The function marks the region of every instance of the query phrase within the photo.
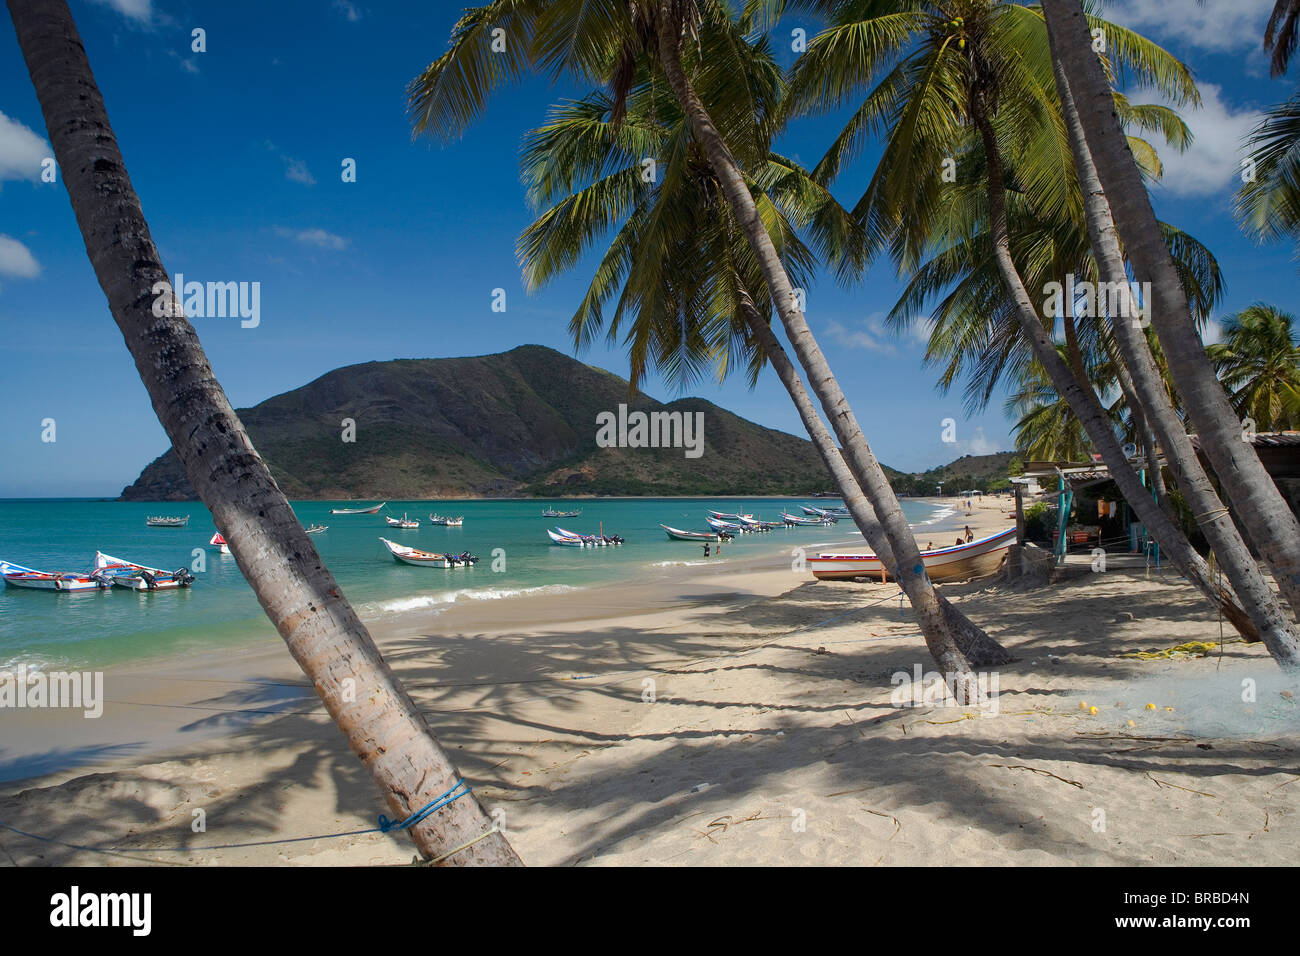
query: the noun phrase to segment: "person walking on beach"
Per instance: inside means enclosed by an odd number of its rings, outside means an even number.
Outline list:
[[[972,541],[974,537],[973,533],[969,526],[965,526],[965,541],[968,543]]]

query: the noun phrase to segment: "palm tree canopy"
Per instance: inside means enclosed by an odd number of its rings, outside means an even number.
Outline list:
[[[1230,397],[1234,410],[1243,418],[1250,417],[1259,431],[1276,431],[1300,428],[1300,347],[1296,343],[1297,325],[1294,315],[1260,301],[1226,319],[1222,342],[1208,347],[1207,351]]]

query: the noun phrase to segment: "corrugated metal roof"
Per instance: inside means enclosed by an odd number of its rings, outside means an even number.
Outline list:
[[[1263,447],[1300,447],[1300,431],[1283,431],[1281,432],[1259,432],[1249,438],[1253,445]],[[1199,450],[1200,446],[1199,436],[1194,434],[1189,437]]]

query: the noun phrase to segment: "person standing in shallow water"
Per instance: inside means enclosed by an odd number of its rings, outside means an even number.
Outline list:
[[[969,526],[965,526],[965,541],[968,543],[972,541],[974,537],[973,533]]]

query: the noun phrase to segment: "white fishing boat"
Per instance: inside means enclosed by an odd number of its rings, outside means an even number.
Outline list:
[[[826,517],[801,517],[782,512],[782,517],[787,525],[808,526],[821,526],[835,523],[835,519]]]
[[[314,534],[321,533],[328,530],[328,526],[325,526],[313,524],[313,525],[305,529],[307,534]]]
[[[920,552],[929,579],[936,581],[976,577],[996,571],[1016,537],[1016,528],[1012,528],[962,545]],[[889,579],[880,559],[873,554],[842,554],[824,553],[807,559],[807,565],[815,577],[821,580],[846,579],[860,577],[878,577],[882,582]]]
[[[574,511],[558,511],[552,508],[543,509],[541,516],[550,518],[555,517],[577,517],[581,515],[581,509]]]
[[[192,573],[186,568],[180,568],[175,571],[169,571],[145,566],[107,555],[96,551],[95,568],[107,572],[115,586],[137,591],[173,590],[189,587],[195,579]]]
[[[229,555],[231,552],[228,544],[220,533],[218,532],[210,539],[209,544],[218,548],[221,554]]]
[[[99,590],[111,587],[112,581],[110,576],[98,571],[88,574],[43,572],[6,562],[0,561],[0,574],[4,578],[6,585],[18,588],[64,592],[73,592]]]
[[[670,539],[695,542],[721,541],[721,537],[719,533],[715,532],[706,532],[686,531],[660,524]]]
[[[458,527],[462,526],[464,520],[463,516],[450,517],[431,514],[429,517],[430,524],[435,526]]]
[[[383,502],[375,506],[357,509],[331,509],[331,514],[344,515],[377,514],[388,502]]]
[[[385,516],[385,521],[389,526],[407,530],[411,529],[415,529],[419,527],[419,520],[410,519],[404,514],[401,519],[394,518],[390,516]]]
[[[186,526],[189,520],[189,515],[183,516],[150,516],[146,518],[146,526],[153,527],[182,528]]]
[[[381,541],[396,561],[414,566],[451,568],[460,567],[470,567],[478,561],[477,557],[466,553],[455,555],[435,553],[405,546],[380,536]]]
[[[576,538],[581,540],[589,546],[611,546],[620,545],[625,541],[621,536],[607,536],[602,533],[595,535],[585,535],[556,526],[555,530],[561,537]]]
[[[709,516],[705,519],[708,525],[716,531],[723,531],[733,533],[740,533],[749,529],[748,527],[737,523],[726,521]]]
[[[710,510],[708,515],[716,519],[733,522],[744,523],[756,522],[755,517],[751,514],[723,513]]]
[[[588,545],[581,537],[561,535],[549,529],[548,528],[547,533],[553,543],[559,545],[573,547],[584,547]]]

